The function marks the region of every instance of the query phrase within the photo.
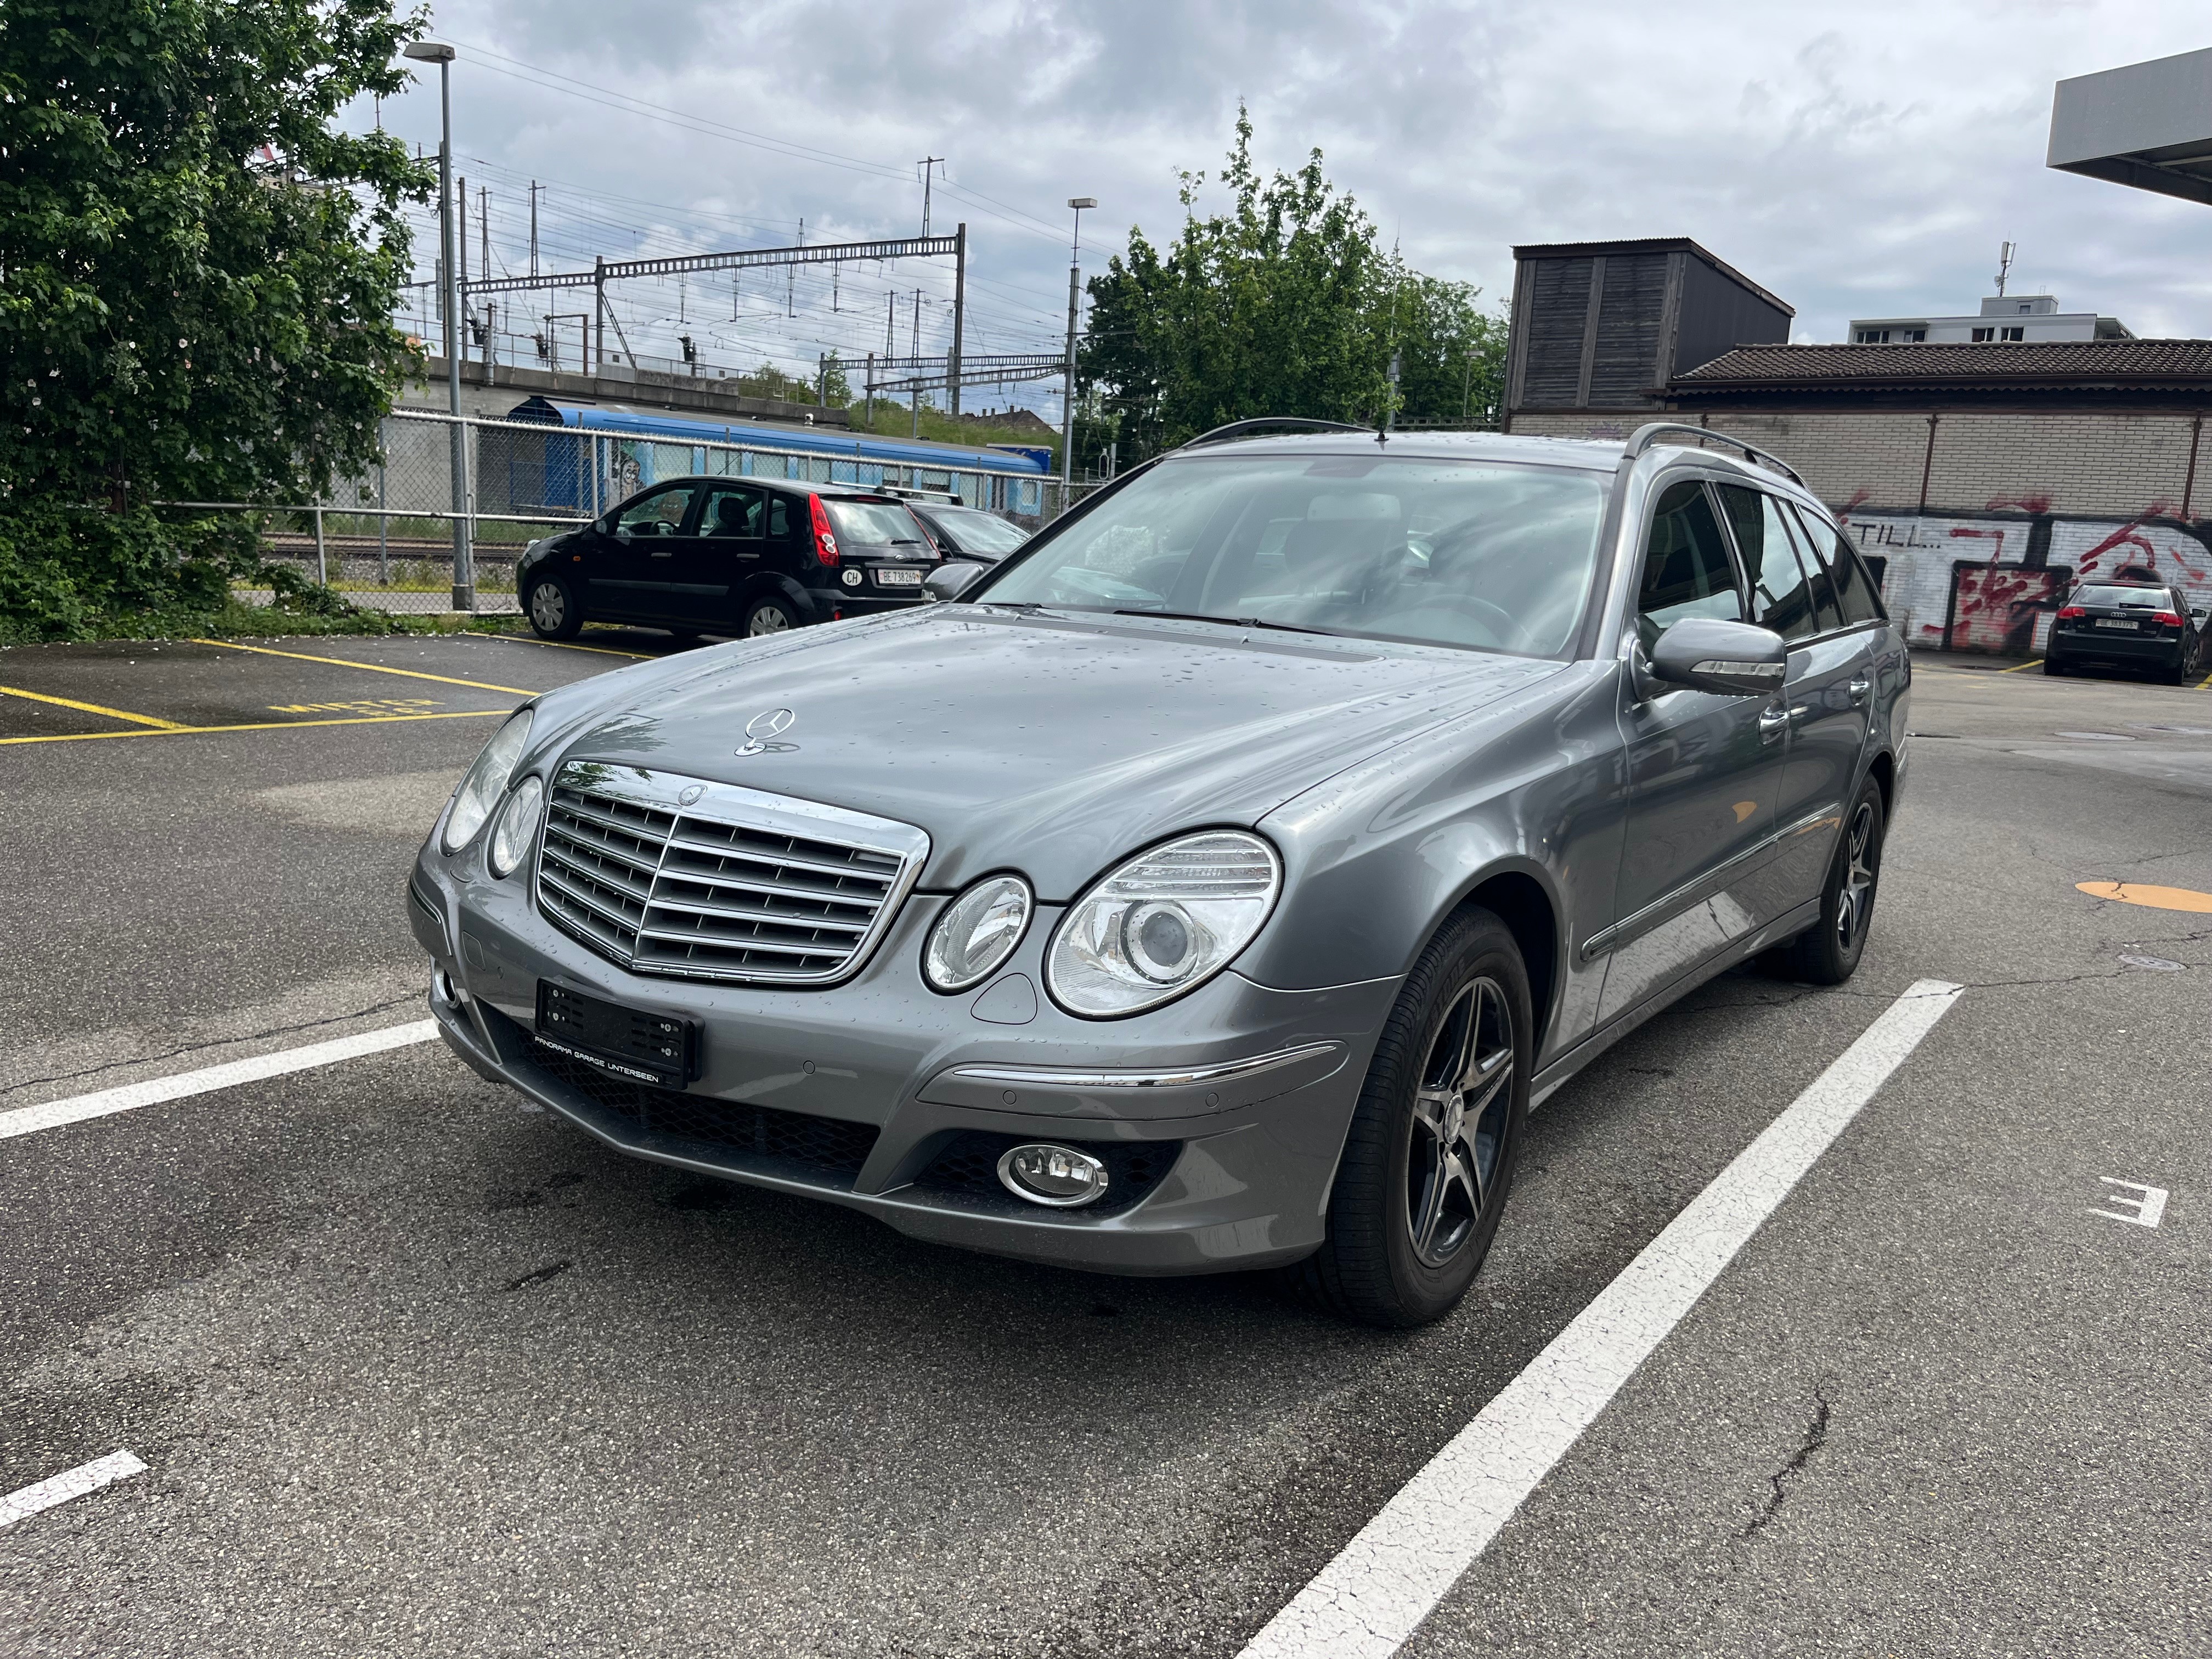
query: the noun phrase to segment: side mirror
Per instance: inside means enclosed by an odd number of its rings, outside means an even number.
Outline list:
[[[1784,684],[1789,647],[1780,635],[1765,628],[1739,622],[1692,617],[1676,623],[1661,635],[1652,651],[1650,674],[1660,682],[1725,696],[1765,696],[1779,692]]]
[[[925,577],[922,586],[924,596],[933,601],[947,601],[955,599],[985,573],[986,566],[965,561],[951,561],[941,564]]]

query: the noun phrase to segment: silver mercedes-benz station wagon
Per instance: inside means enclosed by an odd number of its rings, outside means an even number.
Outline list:
[[[1836,519],[1780,460],[1697,429],[1646,426],[1623,445],[1473,434],[1417,436],[1280,421],[1227,428],[1125,475],[994,568],[955,563],[929,579],[940,604],[644,663],[538,696],[494,735],[434,829],[410,879],[410,916],[434,963],[430,1006],[466,1062],[635,1157],[856,1207],[912,1236],[1073,1267],[1138,1274],[1283,1267],[1323,1304],[1383,1325],[1432,1320],[1464,1293],[1498,1225],[1530,1105],[1672,999],[1754,954],[1801,981],[1841,981],[1860,960],[1906,761],[1907,650]]]

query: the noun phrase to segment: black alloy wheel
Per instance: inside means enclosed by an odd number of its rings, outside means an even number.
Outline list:
[[[1409,975],[1377,1044],[1346,1142],[1329,1206],[1327,1241],[1317,1254],[1290,1271],[1298,1290],[1332,1311],[1386,1328],[1411,1328],[1440,1318],[1461,1300],[1486,1255],[1505,1204],[1526,1121],[1534,1026],[1527,973],[1512,933],[1493,913],[1471,907],[1449,919]]]
[[[1877,894],[1886,825],[1883,799],[1879,784],[1869,776],[1845,818],[1821,893],[1820,921],[1769,955],[1769,965],[1784,976],[1818,985],[1838,985],[1851,976],[1859,963],[1871,924]]]
[[[1458,994],[1436,1039],[1414,1097],[1407,1152],[1407,1225],[1416,1258],[1427,1267],[1443,1267],[1450,1261],[1485,1213],[1486,1194],[1498,1176],[1510,1120],[1514,1070],[1513,1022],[1504,988],[1494,980],[1480,976]]]
[[[554,640],[572,640],[580,630],[585,617],[568,585],[556,575],[534,575],[530,583],[526,608],[533,631],[541,638]]]
[[[757,637],[778,634],[801,626],[802,621],[789,601],[783,597],[770,595],[754,601],[745,611],[741,628],[742,634],[747,637]]]

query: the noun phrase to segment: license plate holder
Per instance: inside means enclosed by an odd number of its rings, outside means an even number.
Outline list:
[[[699,1075],[701,1041],[698,1022],[654,1012],[627,1007],[543,980],[539,981],[534,1039],[550,1049],[627,1080],[678,1090]]]
[[[2094,626],[2099,629],[2137,632],[2138,625],[2135,621],[2127,619],[2100,618],[2095,621]]]
[[[903,587],[919,587],[922,580],[922,572],[914,569],[878,568],[873,573],[876,582],[881,586]]]

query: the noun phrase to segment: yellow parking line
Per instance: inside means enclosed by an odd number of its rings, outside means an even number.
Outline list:
[[[2208,675],[2206,678],[2197,683],[2195,689],[2201,690],[2212,689],[2212,675]]]
[[[641,653],[554,641],[548,641],[517,635],[486,634],[466,636],[474,638],[496,640],[621,656],[640,660],[657,660],[648,653]]]
[[[2043,659],[2032,659],[1996,671],[2001,673],[2015,672],[2039,666]]]
[[[36,702],[64,707],[106,718],[121,720],[158,730],[174,731],[187,729],[178,723],[78,701],[0,685],[0,693]]]
[[[494,684],[351,660],[276,650],[210,639],[195,639],[191,642],[205,644],[222,648],[393,675],[527,697],[540,695],[537,690]]]
[[[422,714],[390,715],[204,726],[175,726],[161,729],[138,729],[88,733],[0,738],[0,745],[86,741],[89,740],[283,730],[301,727],[490,717],[505,718],[512,710],[483,710]]]

